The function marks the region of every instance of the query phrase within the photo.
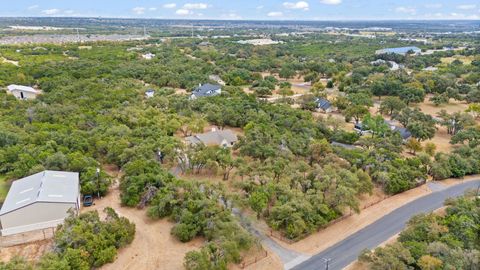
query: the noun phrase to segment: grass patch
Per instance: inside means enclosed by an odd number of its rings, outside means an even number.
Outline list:
[[[467,65],[471,64],[471,63],[474,59],[474,57],[472,56],[455,55],[451,57],[445,57],[441,58],[441,62],[445,64],[449,64],[453,62],[455,60],[460,60],[463,64]]]

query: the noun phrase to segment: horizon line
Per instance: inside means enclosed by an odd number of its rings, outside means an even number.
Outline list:
[[[480,19],[451,19],[447,18],[439,19],[434,18],[428,19],[427,18],[421,19],[410,19],[406,18],[398,19],[340,19],[280,19],[234,19],[224,19],[218,18],[214,19],[204,18],[161,18],[147,17],[143,18],[133,17],[120,17],[98,16],[0,16],[0,19],[17,18],[32,18],[39,19],[37,18],[70,19],[117,19],[140,20],[162,20],[167,21],[167,20],[190,21],[223,21],[240,22],[244,21],[281,22],[383,22],[399,22],[406,21],[410,22],[415,21],[421,22],[438,21],[457,21],[461,22],[464,21],[473,22],[478,21],[480,24]]]

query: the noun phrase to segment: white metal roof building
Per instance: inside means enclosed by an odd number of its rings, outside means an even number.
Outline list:
[[[68,210],[72,209],[78,213],[80,206],[80,197],[79,174],[75,172],[51,171],[45,171],[17,180],[13,182],[0,211],[0,223],[1,235],[4,236],[36,230],[54,227],[61,223],[68,215]]]
[[[12,94],[18,99],[32,99],[36,98],[37,95],[41,92],[29,86],[25,86],[12,84],[7,86],[8,91]]]

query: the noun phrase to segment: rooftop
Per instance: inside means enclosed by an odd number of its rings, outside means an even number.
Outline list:
[[[76,202],[79,194],[79,174],[76,172],[52,171],[47,170],[26,177],[13,182],[3,205],[0,211],[0,215],[2,215],[36,202],[53,202],[72,203]]]
[[[210,84],[206,83],[208,84],[204,84],[196,88],[196,89],[191,93],[197,97],[212,96],[216,95],[219,93],[216,91],[221,90],[221,85]]]
[[[197,144],[202,143],[206,145],[221,145],[224,140],[228,143],[230,144],[236,142],[238,139],[235,133],[228,129],[224,129],[226,130],[219,130],[211,131],[206,133],[198,134],[191,136],[185,138],[186,141],[191,143],[193,144]]]
[[[34,89],[34,88],[27,86],[11,84],[7,86],[7,89],[11,92],[15,90],[24,91],[24,92],[39,93],[39,91]]]

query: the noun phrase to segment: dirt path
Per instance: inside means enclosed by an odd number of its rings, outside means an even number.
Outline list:
[[[107,270],[115,270],[140,269],[145,270],[152,269],[183,269],[183,261],[185,254],[189,251],[199,249],[203,244],[203,240],[199,238],[187,243],[182,243],[171,236],[170,231],[174,224],[165,219],[158,221],[153,221],[148,218],[144,210],[140,210],[133,208],[122,207],[120,204],[120,193],[117,182],[113,184],[109,193],[106,197],[96,201],[94,206],[82,209],[82,211],[101,210],[106,207],[112,207],[118,214],[127,218],[136,224],[136,233],[133,242],[128,246],[120,250],[116,259],[113,263],[105,265],[100,269]]]

